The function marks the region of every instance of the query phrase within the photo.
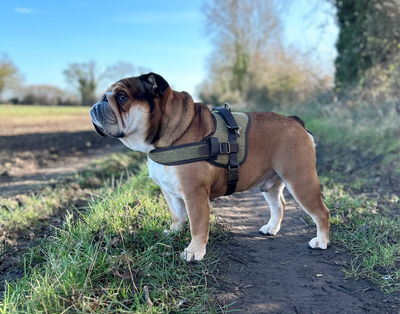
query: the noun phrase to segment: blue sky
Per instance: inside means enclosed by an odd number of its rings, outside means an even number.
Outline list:
[[[69,63],[95,60],[102,68],[120,61],[129,62],[138,67],[146,68],[162,75],[174,89],[187,91],[196,97],[196,88],[207,76],[207,60],[212,49],[211,40],[205,34],[203,17],[201,10],[202,0],[150,1],[128,0],[105,1],[101,0],[89,0],[85,1],[16,0],[3,2],[0,7],[0,53],[7,53],[14,63],[25,77],[24,84],[52,84],[64,88],[68,86],[62,73]],[[325,11],[330,9],[328,4],[321,5],[322,0],[293,0],[290,8],[282,16],[284,31],[284,44],[296,47],[304,52],[310,52],[316,60],[323,64],[326,71],[332,71],[332,62],[335,56],[334,44],[337,36],[337,29],[332,19],[322,33],[318,26],[327,19]],[[315,3],[319,3],[317,10],[313,10]]]

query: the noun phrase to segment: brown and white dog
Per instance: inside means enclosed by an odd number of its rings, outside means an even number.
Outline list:
[[[317,236],[308,243],[311,248],[326,249],[329,243],[329,211],[322,200],[319,182],[315,167],[316,159],[313,138],[296,119],[269,112],[251,112],[251,125],[248,135],[248,153],[246,161],[240,168],[240,174],[236,189],[237,193],[257,186],[271,207],[271,216],[269,222],[260,229],[263,234],[274,235],[279,231],[284,209],[286,204],[282,192],[285,186],[317,225]],[[189,93],[173,91],[163,77],[154,73],[150,73],[142,76],[123,79],[110,86],[100,101],[91,108],[90,114],[96,131],[101,135],[106,135],[120,139],[130,149],[147,153],[156,148],[162,148],[203,140],[215,130],[211,112],[203,103],[194,103]],[[148,159],[149,176],[159,185],[168,204],[172,218],[171,232],[179,231],[189,215],[191,237],[191,242],[181,255],[187,261],[204,259],[208,240],[210,208],[209,200],[224,195],[227,189],[228,169],[215,166],[206,161],[202,161],[174,166],[164,166]]]

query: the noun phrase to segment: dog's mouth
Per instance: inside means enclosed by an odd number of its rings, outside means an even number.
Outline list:
[[[106,103],[107,107],[101,106],[105,103],[99,103],[94,105],[90,111],[90,114],[94,128],[99,135],[103,137],[107,136],[117,138],[123,138],[126,134],[123,132],[118,130],[118,125],[116,117],[111,108]]]
[[[92,122],[94,127],[96,131],[100,136],[105,137],[106,135],[100,128],[100,127],[95,124],[96,123]]]

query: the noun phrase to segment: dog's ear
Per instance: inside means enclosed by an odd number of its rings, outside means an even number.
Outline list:
[[[158,95],[162,95],[169,86],[168,82],[161,76],[155,73],[151,72],[147,74],[145,74],[140,76],[140,78],[146,82],[151,84],[151,92],[156,98]]]

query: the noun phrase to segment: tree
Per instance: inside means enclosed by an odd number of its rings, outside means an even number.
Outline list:
[[[338,55],[335,61],[336,71],[335,77],[337,86],[344,84],[352,83],[360,79],[367,69],[390,61],[397,57],[400,51],[400,0],[330,0],[337,8],[337,20],[340,30],[338,41],[336,46],[338,51]]]
[[[322,76],[318,68],[312,63],[310,58],[293,49],[285,48],[281,43],[281,29],[280,12],[289,6],[290,0],[283,1],[267,0],[208,0],[204,7],[207,31],[213,37],[214,50],[211,54],[209,71],[210,71],[207,81],[200,85],[199,95],[203,102],[214,105],[220,105],[225,101],[233,103],[243,103],[247,106],[256,106],[265,110],[270,110],[277,105],[284,105],[304,101],[315,94],[318,89],[325,88],[329,80]]]
[[[94,60],[84,63],[74,63],[70,64],[68,69],[63,72],[65,76],[67,81],[78,89],[81,96],[82,105],[93,105],[96,101],[96,96],[95,94],[99,79],[100,79],[99,73],[99,69],[96,62]]]
[[[251,59],[256,55],[263,54],[269,51],[280,39],[281,26],[279,17],[276,11],[276,6],[273,0],[214,0],[206,2],[203,9],[206,17],[207,29],[208,33],[213,37],[215,48],[212,54],[212,67],[218,64],[225,69],[230,78],[230,85],[231,90],[238,90],[242,95],[244,81],[248,72]]]
[[[96,90],[100,82],[107,79],[112,83],[129,75],[133,75],[134,69],[133,65],[130,63],[120,61],[113,65],[108,66],[103,72],[94,60],[84,63],[73,63],[63,72],[68,82],[76,88],[77,88],[81,96],[82,106],[93,105],[96,101]]]
[[[7,88],[12,88],[16,85],[20,85],[19,84],[22,79],[22,77],[18,70],[18,69],[12,62],[9,58],[7,54],[2,54],[0,58],[0,95]]]

